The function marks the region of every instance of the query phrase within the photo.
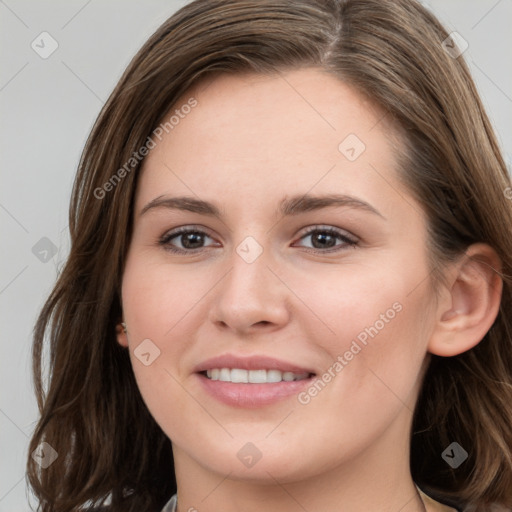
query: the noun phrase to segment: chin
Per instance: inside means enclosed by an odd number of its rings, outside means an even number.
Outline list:
[[[258,442],[242,441],[238,439],[229,444],[223,449],[210,449],[207,459],[201,454],[196,454],[196,460],[212,471],[224,476],[230,473],[230,478],[235,480],[256,482],[275,485],[275,480],[282,482],[291,482],[304,479],[311,475],[317,465],[310,461],[301,459],[299,464],[297,454],[301,454],[301,447],[292,447],[287,443],[288,448],[284,450],[282,444],[278,447],[279,439],[276,444],[263,441]]]

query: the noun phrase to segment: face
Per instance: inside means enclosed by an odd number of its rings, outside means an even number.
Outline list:
[[[218,76],[184,95],[173,108],[180,120],[160,138],[145,160],[136,195],[133,235],[122,282],[122,304],[129,335],[119,335],[119,343],[128,346],[137,383],[151,414],[173,442],[175,457],[204,469],[244,479],[269,479],[269,473],[282,482],[312,477],[365,454],[384,455],[400,446],[407,452],[410,423],[432,327],[432,293],[428,284],[426,222],[422,210],[398,180],[396,158],[400,144],[388,137],[392,132],[382,113],[351,88],[319,70],[308,68],[270,77],[257,75]]]

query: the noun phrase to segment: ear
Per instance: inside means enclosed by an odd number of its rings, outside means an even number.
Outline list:
[[[489,246],[482,243],[470,245],[462,258],[451,266],[447,273],[448,282],[437,305],[436,325],[428,345],[429,352],[436,355],[447,357],[460,354],[476,346],[484,337],[496,319],[500,304],[503,284],[501,276],[501,260],[495,251]]]
[[[128,339],[127,332],[125,328],[125,325],[121,319],[120,321],[116,326],[116,334],[117,342],[123,347],[127,348],[128,346]]]

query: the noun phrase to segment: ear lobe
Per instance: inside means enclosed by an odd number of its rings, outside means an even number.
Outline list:
[[[459,262],[454,263],[449,284],[448,297],[439,303],[438,310],[438,319],[427,349],[433,354],[446,357],[457,355],[471,349],[480,342],[491,327],[495,320],[499,311],[503,284],[501,276],[501,263],[500,259],[494,250],[486,244],[478,243],[470,246]]]
[[[127,334],[126,325],[124,322],[121,322],[116,325],[116,334],[117,342],[123,347],[127,348],[128,346],[128,338]]]

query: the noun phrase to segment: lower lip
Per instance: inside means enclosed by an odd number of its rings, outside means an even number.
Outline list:
[[[234,407],[249,408],[256,408],[275,403],[293,395],[297,395],[301,390],[310,385],[314,378],[314,376],[301,380],[287,382],[283,381],[276,383],[253,384],[251,383],[235,383],[216,380],[212,380],[202,374],[196,374],[202,385],[208,393],[221,402]]]

